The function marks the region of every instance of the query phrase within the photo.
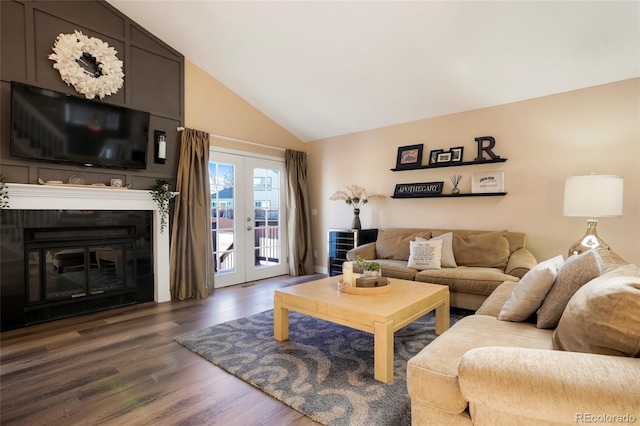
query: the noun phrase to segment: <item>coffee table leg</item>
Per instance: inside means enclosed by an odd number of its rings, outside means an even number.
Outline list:
[[[444,303],[435,309],[436,317],[436,334],[439,335],[443,333],[449,329],[450,323],[450,293],[447,291]]]
[[[394,345],[393,321],[386,323],[376,322],[374,325],[374,367],[375,371],[374,376],[375,379],[384,383],[390,383],[393,381]]]
[[[284,341],[288,340],[289,336],[289,328],[288,309],[282,307],[282,301],[280,296],[276,295],[274,297],[274,339],[278,341]]]

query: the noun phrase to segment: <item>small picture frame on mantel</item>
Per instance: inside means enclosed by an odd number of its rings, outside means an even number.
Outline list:
[[[412,169],[419,168],[422,164],[423,148],[423,144],[417,144],[419,145],[414,145],[399,147],[398,149],[396,165],[396,169]]]

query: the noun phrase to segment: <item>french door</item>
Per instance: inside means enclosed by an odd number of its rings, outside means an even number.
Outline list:
[[[212,219],[212,234],[214,247],[215,287],[220,287],[282,275],[288,273],[287,252],[285,197],[285,179],[284,162],[280,160],[248,156],[212,149],[210,153],[209,171]]]

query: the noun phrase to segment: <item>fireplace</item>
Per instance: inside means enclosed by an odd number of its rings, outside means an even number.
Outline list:
[[[25,290],[25,319],[28,324],[94,311],[101,308],[112,308],[152,300],[152,283],[142,275],[143,270],[149,271],[149,257],[144,248],[144,235],[137,244],[136,226],[114,226],[59,228],[29,228],[24,230]],[[66,216],[77,212],[71,211],[63,211]],[[138,219],[144,222],[144,216]],[[139,244],[141,250],[135,250]],[[138,269],[141,273],[138,277]]]
[[[157,208],[148,191],[144,191],[9,184],[10,206],[0,228],[2,240],[0,261],[2,330],[131,304],[152,301],[161,302],[170,301],[169,285],[168,232],[160,233]]]

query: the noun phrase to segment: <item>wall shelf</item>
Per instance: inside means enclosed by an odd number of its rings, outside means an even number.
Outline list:
[[[486,164],[506,162],[508,160],[505,158],[498,158],[496,159],[492,159],[477,161],[455,162],[427,165],[422,165],[409,168],[397,168],[389,169],[392,171],[403,171],[416,170],[431,169],[449,167],[465,166]]]
[[[389,198],[398,199],[424,198],[444,198],[448,197],[452,198],[469,197],[475,197],[498,196],[505,196],[508,192],[497,192],[495,193],[471,193],[449,194],[425,195],[408,196],[404,196],[400,197],[392,196]]]

